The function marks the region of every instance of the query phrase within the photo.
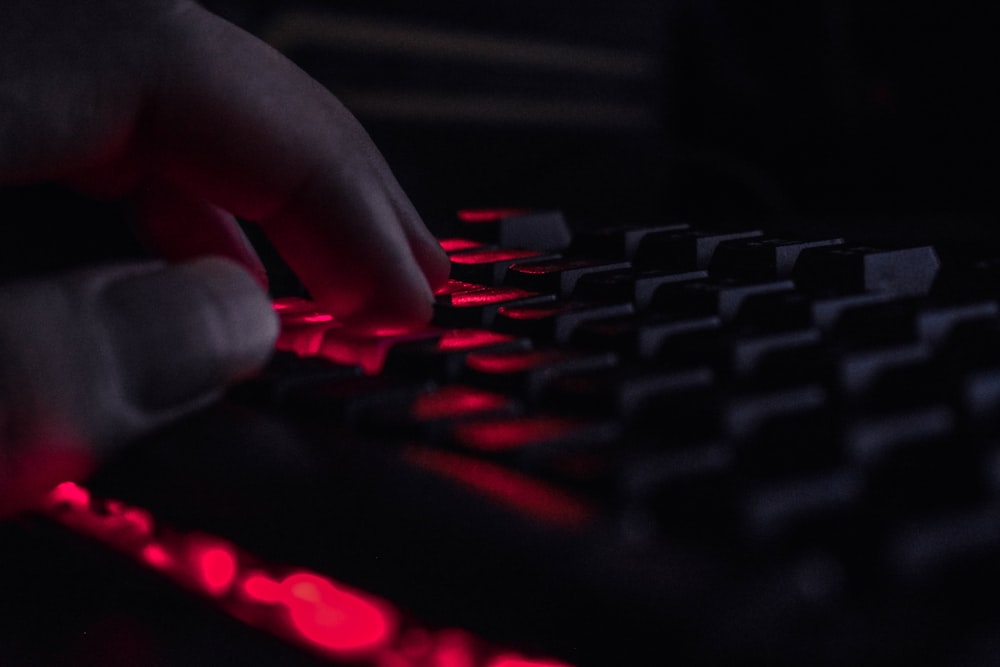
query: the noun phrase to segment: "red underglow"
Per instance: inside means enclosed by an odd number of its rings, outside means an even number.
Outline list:
[[[302,637],[319,646],[333,651],[351,653],[372,651],[385,643],[392,633],[394,622],[390,614],[375,602],[334,586],[329,580],[311,573],[301,572],[290,575],[281,583],[283,601],[289,610],[292,622]]]
[[[473,371],[494,374],[508,374],[526,371],[542,365],[557,362],[570,357],[571,353],[559,350],[526,350],[522,351],[498,352],[472,352],[466,358],[466,366]]]
[[[155,543],[150,543],[143,547],[140,553],[141,559],[149,565],[157,569],[163,569],[168,567],[172,564],[173,559],[163,546]]]
[[[476,651],[474,639],[467,633],[455,629],[443,631],[439,633],[430,664],[434,667],[476,667],[478,661],[473,658]]]
[[[523,448],[554,441],[580,431],[586,423],[571,418],[537,415],[533,416],[482,421],[456,425],[451,432],[456,441],[467,448],[483,452],[499,452]]]
[[[568,667],[565,663],[548,660],[530,660],[515,656],[498,656],[489,662],[486,667]]]
[[[515,340],[514,336],[480,329],[454,329],[446,332],[438,342],[436,348],[440,352],[462,351],[511,342]]]
[[[443,250],[447,253],[481,247],[483,243],[469,239],[459,238],[449,238],[438,240]]]
[[[569,260],[565,260],[554,262],[546,262],[519,264],[512,265],[509,270],[520,273],[531,275],[543,275],[562,271],[582,268],[599,265],[600,261],[589,259]]]
[[[237,561],[233,551],[229,546],[218,544],[213,545],[203,544],[194,547],[193,558],[200,580],[206,591],[213,595],[220,595],[226,592],[232,585],[235,579],[237,571]]]
[[[588,505],[575,497],[542,482],[488,462],[445,451],[413,446],[404,450],[404,456],[417,465],[453,480],[498,503],[543,522],[569,528],[581,527],[592,520],[594,512]]]
[[[537,292],[532,292],[515,287],[484,287],[466,292],[459,292],[451,294],[450,302],[453,307],[469,307],[482,306],[505,302],[517,299],[538,296]]]
[[[315,303],[299,297],[282,297],[273,300],[272,303],[274,310],[281,314],[297,311],[316,310]]]
[[[539,306],[505,307],[498,308],[498,314],[507,318],[517,320],[539,320],[549,318],[568,309],[563,305],[537,305]]]
[[[498,410],[510,405],[511,400],[504,395],[464,386],[447,386],[426,394],[421,394],[411,406],[410,411],[412,417],[419,421],[428,421],[473,415]]]
[[[89,507],[91,500],[90,492],[73,482],[66,481],[56,486],[49,494],[49,501],[54,504],[64,503],[82,509]]]
[[[242,584],[242,592],[249,598],[257,602],[272,604],[280,601],[282,593],[281,584],[277,581],[262,573],[256,572],[246,576]]]
[[[466,265],[483,264],[542,256],[544,254],[541,251],[517,248],[499,248],[477,251],[470,251],[450,256],[453,263]]]
[[[437,296],[440,296],[452,294],[458,292],[480,289],[484,287],[483,285],[450,279],[433,293]]]
[[[441,335],[441,330],[428,327],[414,328],[379,329],[372,332],[367,332],[343,329],[331,329],[326,332],[318,346],[317,354],[338,363],[360,366],[364,373],[371,375],[379,373],[382,369],[390,349],[397,344],[435,339]]]
[[[517,208],[501,208],[497,209],[482,209],[462,210],[458,212],[458,217],[460,221],[467,223],[481,223],[494,221],[513,216],[523,215],[530,212],[529,209]]]

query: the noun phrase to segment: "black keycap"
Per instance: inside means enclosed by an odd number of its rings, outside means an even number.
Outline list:
[[[629,270],[631,265],[627,262],[610,262],[600,259],[571,259],[554,260],[556,261],[522,262],[512,264],[508,269],[505,280],[506,284],[512,285],[536,292],[554,293],[565,298],[573,293],[578,280],[585,275],[604,271]]]
[[[450,277],[455,280],[486,285],[502,285],[509,266],[517,262],[531,259],[536,260],[552,260],[559,259],[558,255],[548,254],[542,251],[524,248],[489,248],[485,249],[475,249],[453,253],[450,257],[451,261]]]
[[[682,272],[708,269],[717,246],[724,241],[749,238],[763,235],[759,230],[721,232],[704,230],[659,231],[645,236],[640,242],[633,260],[634,266],[638,269],[656,269],[671,272]]]
[[[439,327],[490,328],[500,307],[504,305],[543,303],[555,301],[555,295],[544,295],[526,291],[516,287],[503,286],[499,287],[486,287],[436,296],[433,323]]]
[[[630,271],[621,270],[588,274],[581,277],[576,286],[573,297],[583,300],[590,300],[614,302],[632,302],[638,311],[648,309],[655,292],[661,285],[686,283],[707,278],[708,274],[704,271],[698,271],[679,273],[669,273],[661,271]]]
[[[778,281],[759,283],[748,283],[726,280],[709,280],[673,285],[665,285],[658,288],[650,305],[651,311],[680,315],[718,316],[723,322],[731,322],[735,320],[744,302],[751,296],[775,292],[789,292],[795,288],[791,281]]]
[[[259,375],[249,382],[237,386],[230,395],[238,400],[258,405],[273,406],[283,403],[289,392],[297,388],[309,385],[357,377],[362,374],[361,366],[338,364],[321,357],[301,357],[291,352],[276,352],[268,364]]]
[[[721,327],[721,321],[716,317],[684,318],[675,318],[654,315],[621,317],[582,324],[574,333],[572,342],[581,346],[604,351],[612,351],[629,358],[652,359],[658,355],[662,349],[671,347],[673,337],[716,331]]]
[[[751,281],[761,281],[785,279],[791,278],[795,264],[801,252],[806,249],[841,245],[844,241],[840,238],[809,240],[793,240],[777,238],[750,238],[725,241],[718,245],[709,266],[709,272],[714,276],[735,278]]]
[[[490,389],[526,397],[530,400],[536,399],[547,384],[568,373],[581,372],[611,367],[617,364],[617,357],[609,353],[591,353],[552,348],[526,351],[488,352],[472,352],[466,358],[464,376],[470,384]]]
[[[441,382],[456,379],[464,365],[465,358],[470,352],[479,351],[525,350],[531,348],[531,342],[526,338],[480,329],[455,329],[446,331],[437,340],[408,343],[395,346],[388,353],[385,364],[385,371],[389,373],[407,374],[416,377],[429,377]]]
[[[828,290],[843,292],[886,292],[900,296],[917,296],[926,294],[931,290],[938,273],[940,262],[934,248],[927,246],[888,250],[854,245],[844,245],[802,250],[793,274],[796,285],[813,292]]]
[[[518,247],[542,250],[562,250],[569,246],[571,239],[570,229],[561,211],[538,211],[509,209],[499,210],[468,210],[459,212],[460,236],[506,247]]]
[[[676,232],[689,229],[688,225],[679,223],[656,226],[622,226],[590,230],[582,230],[575,236],[569,250],[576,255],[629,260],[633,259],[642,240],[650,234],[662,232]]]
[[[610,304],[574,301],[519,305],[505,305],[498,310],[493,326],[498,331],[529,337],[540,343],[566,343],[578,327],[587,322],[630,315],[634,312],[632,305],[627,303],[617,304]]]

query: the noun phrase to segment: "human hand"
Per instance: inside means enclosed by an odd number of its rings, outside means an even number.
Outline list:
[[[411,324],[429,319],[433,288],[447,277],[448,263],[359,124],[327,91],[270,48],[188,0],[8,0],[0,6],[0,184],[56,181],[97,197],[132,198],[137,204],[141,234],[169,260],[217,255],[236,261],[263,283],[263,268],[237,226],[234,215],[257,221],[320,304],[341,319],[362,326]],[[31,486],[14,494],[0,489],[0,501],[26,497],[61,479],[77,477],[91,465],[95,443],[118,443],[216,395],[224,384],[248,375],[267,358],[277,327],[266,298],[245,272],[222,260],[203,260],[174,267],[116,267],[0,288],[0,486]]]

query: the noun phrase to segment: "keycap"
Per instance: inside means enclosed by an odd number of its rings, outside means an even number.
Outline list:
[[[714,231],[699,229],[654,232],[643,237],[633,259],[633,265],[638,269],[657,269],[672,272],[682,272],[708,269],[715,251],[719,244],[724,241],[762,236],[762,232],[758,230],[736,231]]]
[[[571,340],[573,344],[593,349],[616,352],[626,358],[651,360],[657,356],[661,350],[670,349],[674,338],[685,335],[695,337],[700,333],[716,331],[721,327],[721,321],[716,317],[679,318],[660,315],[646,315],[611,318],[585,323],[575,330]]]
[[[450,277],[455,280],[486,285],[499,285],[503,283],[508,267],[512,264],[530,259],[541,260],[557,260],[559,256],[540,251],[526,248],[486,248],[456,252],[450,255],[451,263]]]
[[[842,245],[802,250],[792,275],[797,285],[804,289],[815,292],[824,290],[886,292],[900,296],[917,296],[926,294],[931,290],[941,265],[934,247],[926,246],[898,249],[881,249],[856,245]]]
[[[791,278],[795,264],[801,252],[808,248],[818,248],[839,245],[844,242],[842,238],[807,240],[792,240],[780,238],[751,237],[742,239],[724,241],[717,246],[708,270],[712,276],[735,278],[750,281],[765,281]]]
[[[638,311],[648,309],[655,292],[661,285],[686,283],[707,278],[708,274],[704,271],[673,273],[654,270],[637,272],[628,270],[618,270],[586,274],[578,280],[573,294],[575,299],[614,302],[632,302]]]
[[[795,285],[790,281],[777,281],[758,283],[725,280],[710,280],[662,286],[657,289],[650,305],[650,310],[657,312],[690,315],[717,316],[724,322],[731,322],[735,320],[743,304],[750,296],[776,292],[791,292]]]
[[[365,430],[412,439],[418,437],[433,441],[442,439],[456,424],[473,419],[495,418],[519,415],[524,409],[517,400],[502,394],[460,384],[452,384],[447,386],[429,386],[414,395],[403,392],[387,394],[367,403],[357,411],[356,418]]]
[[[234,388],[230,395],[238,400],[256,405],[275,406],[282,404],[289,392],[305,385],[341,380],[360,376],[362,372],[361,366],[340,364],[321,357],[311,356],[303,357],[291,352],[278,351],[256,378]]]
[[[598,272],[617,270],[628,270],[632,266],[627,262],[609,262],[605,260],[588,258],[583,259],[568,258],[554,261],[540,261],[518,262],[508,267],[504,283],[537,292],[552,293],[565,297],[573,293],[578,280],[583,276]]]
[[[537,398],[546,385],[564,374],[594,370],[614,366],[618,361],[615,355],[608,353],[593,353],[550,348],[524,351],[473,352],[466,357],[464,377],[469,383],[485,388],[526,397],[532,400]]]
[[[444,332],[438,327],[412,327],[385,328],[374,331],[357,331],[343,327],[330,329],[325,332],[316,354],[339,363],[359,366],[369,375],[378,374],[382,369],[389,351],[397,345],[421,341],[433,341],[439,339]]]
[[[736,320],[736,326],[775,330],[815,327],[824,332],[830,332],[839,321],[842,315],[850,309],[859,306],[883,304],[893,299],[892,295],[885,293],[829,293],[812,295],[801,292],[779,292],[749,295],[746,299]]]
[[[887,303],[850,308],[844,312],[837,325],[835,332],[838,337],[846,340],[876,343],[922,341],[932,346],[936,346],[945,341],[953,329],[960,323],[977,320],[994,319],[1000,311],[996,302],[987,300],[943,303],[932,300],[911,298]]]
[[[520,209],[496,209],[492,210],[461,210],[458,215],[461,225],[461,234],[469,238],[508,247],[519,247],[543,250],[562,250],[569,246],[571,239],[570,229],[562,213],[558,211],[536,211]]]
[[[525,350],[531,348],[531,341],[525,338],[482,329],[448,329],[437,339],[401,343],[392,347],[388,352],[385,363],[385,372],[405,374],[417,377],[429,377],[437,381],[443,382],[456,379],[464,365],[466,356],[473,351],[486,351]]]
[[[633,306],[627,303],[611,304],[573,301],[510,305],[500,306],[493,324],[495,330],[516,335],[529,337],[540,343],[566,344],[576,329],[587,322],[629,315],[633,313]]]
[[[451,294],[442,294],[435,297],[433,324],[442,327],[467,328],[490,328],[500,307],[504,305],[522,305],[551,302],[555,301],[555,295],[534,293],[515,287],[501,286],[499,287],[482,287],[464,291],[457,291]]]
[[[946,405],[929,405],[895,412],[855,418],[845,428],[843,437],[845,450],[850,459],[863,466],[873,466],[897,450],[924,441],[946,438],[954,431],[956,420],[954,411]]]
[[[580,230],[574,237],[570,250],[575,255],[628,260],[633,259],[643,238],[653,233],[683,231],[689,228],[687,224],[676,223],[656,226],[634,226],[626,225],[590,230]]]
[[[484,455],[513,457],[522,462],[536,461],[560,452],[610,446],[620,438],[622,433],[619,425],[614,422],[545,414],[474,420],[455,425],[451,431],[451,443],[454,447]]]

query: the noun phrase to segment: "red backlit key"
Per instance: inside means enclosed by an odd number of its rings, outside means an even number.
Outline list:
[[[561,211],[535,211],[515,209],[495,209],[493,210],[470,210],[460,211],[458,216],[462,226],[461,234],[470,238],[509,247],[521,247],[545,250],[563,250],[569,245],[571,238],[570,230]]]
[[[471,383],[490,389],[524,395],[530,399],[536,398],[546,385],[564,374],[611,367],[617,363],[616,355],[609,353],[590,353],[566,350],[544,349],[538,350],[494,353],[484,352],[470,353],[466,359],[465,374]]]
[[[581,324],[591,321],[623,316],[632,314],[632,305],[627,303],[615,304],[608,304],[581,302],[565,302],[504,306],[498,310],[494,325],[497,330],[513,334],[528,336],[537,342],[550,343],[565,343]]]
[[[538,261],[515,263],[508,268],[505,280],[507,284],[538,292],[555,293],[563,297],[569,296],[573,291],[579,279],[585,275],[602,271],[625,270],[630,268],[629,262],[618,262],[614,263],[598,259],[564,259],[553,261]]]
[[[446,327],[490,328],[500,307],[504,305],[539,303],[554,301],[556,297],[550,294],[545,295],[527,291],[517,287],[501,286],[499,287],[487,287],[439,295],[436,299],[434,307],[434,325]]]
[[[454,253],[451,257],[451,278],[466,282],[490,285],[498,285],[503,283],[509,266],[520,261],[531,259],[558,259],[559,255],[548,254],[542,251],[523,248],[493,248],[491,249],[476,249]]]
[[[517,415],[523,410],[518,402],[505,395],[464,385],[451,385],[426,389],[414,397],[406,396],[389,397],[366,406],[359,414],[359,420],[367,429],[411,439],[417,436],[434,440],[445,434],[454,424],[471,419]]]
[[[393,347],[386,357],[385,371],[413,375],[417,377],[431,377],[438,381],[455,380],[464,365],[465,358],[470,352],[479,351],[525,350],[532,346],[528,339],[481,329],[452,329],[447,331],[438,340],[404,343]]]
[[[615,446],[622,434],[621,426],[615,422],[542,414],[523,416],[477,420],[455,425],[451,431],[451,442],[453,446],[482,455],[511,458],[523,463],[539,462],[557,453]]]
[[[443,250],[448,254],[481,247],[485,244],[475,240],[460,238],[447,238],[445,239],[440,239],[439,242]]]
[[[330,314],[317,310],[312,302],[299,299],[292,300],[279,300],[275,302],[275,309],[279,316],[281,328],[276,344],[277,349],[296,353],[301,356],[308,356],[316,354],[323,336],[327,330],[342,326]]]
[[[375,374],[381,371],[388,353],[394,346],[415,341],[434,341],[442,335],[442,330],[429,327],[417,328],[385,329],[372,332],[360,332],[342,328],[328,330],[322,340],[317,353],[321,356],[341,364],[359,365],[366,374]]]

